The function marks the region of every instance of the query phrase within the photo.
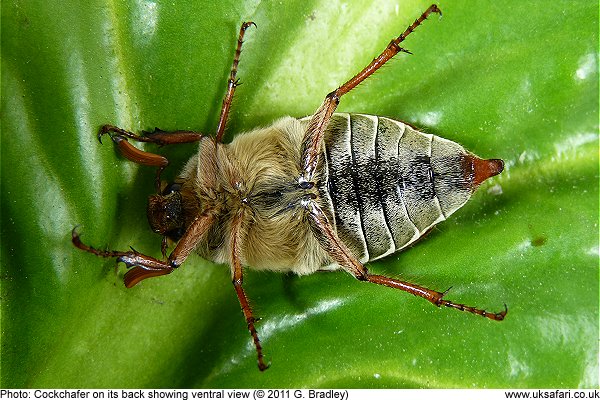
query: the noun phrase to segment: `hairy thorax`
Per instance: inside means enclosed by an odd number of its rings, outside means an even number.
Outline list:
[[[227,235],[236,216],[242,217],[241,229],[240,258],[244,264],[256,269],[280,271],[292,271],[299,274],[311,273],[331,263],[330,259],[318,244],[307,222],[303,203],[309,198],[323,204],[323,209],[330,210],[332,206],[321,195],[325,192],[326,179],[319,173],[315,178],[315,186],[307,190],[298,186],[301,144],[305,129],[297,119],[286,117],[267,128],[254,130],[237,136],[232,143],[226,145],[216,144],[209,138],[202,139],[198,156],[191,159],[183,170],[181,177],[188,189],[192,190],[200,211],[211,208],[217,210],[217,221],[209,232],[206,239],[197,246],[196,251],[203,257],[219,263],[229,262],[232,238]]]

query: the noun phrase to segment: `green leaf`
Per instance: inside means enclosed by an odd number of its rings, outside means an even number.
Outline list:
[[[341,272],[298,277],[248,271],[244,284],[260,321],[257,326],[271,368],[262,374],[226,268],[193,256],[175,273],[128,290],[121,283],[123,268],[116,275],[113,262],[76,250],[70,243],[70,230],[77,224],[86,244],[124,250],[131,245],[141,252],[160,256],[160,240],[145,223],[145,198],[153,192],[154,170],[124,161],[109,142],[99,146],[95,134],[107,122],[135,132],[157,126],[165,130],[188,129],[214,133],[241,22],[252,19],[259,26],[248,30],[238,74],[243,84],[237,90],[226,138],[287,114],[299,117],[313,113],[325,95],[361,69],[430,4],[420,1],[351,2],[329,1],[277,2],[116,1],[98,0],[82,3],[47,1],[4,2],[2,6],[2,350],[1,387],[598,387],[598,5],[590,1],[518,2],[440,2],[443,18],[432,17],[402,44],[414,55],[401,54],[341,101],[339,110],[376,114],[401,119],[430,132],[459,142],[481,157],[504,158],[507,169],[482,187],[467,205],[411,249],[370,265],[372,271],[396,276],[440,291],[452,287],[447,299],[497,311],[508,305],[508,317],[501,323],[447,309],[437,309],[425,301],[400,292],[360,282]],[[172,159],[171,178],[195,148],[158,150]]]

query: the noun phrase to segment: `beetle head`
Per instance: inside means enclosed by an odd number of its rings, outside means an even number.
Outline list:
[[[151,195],[148,200],[147,217],[152,230],[155,232],[168,237],[174,240],[178,240],[182,236],[184,225],[184,219],[182,203],[182,196],[180,192],[181,184],[176,183],[172,183],[165,188],[161,194]]]

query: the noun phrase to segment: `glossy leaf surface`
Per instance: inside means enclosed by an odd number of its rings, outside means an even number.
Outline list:
[[[102,260],[72,248],[69,231],[78,224],[84,241],[98,247],[138,250],[159,257],[161,240],[146,227],[145,199],[153,190],[154,170],[133,165],[120,157],[109,141],[99,146],[94,134],[107,122],[133,131],[189,129],[212,133],[215,129],[240,23],[252,19],[259,27],[248,31],[238,75],[244,84],[238,89],[226,138],[287,114],[299,117],[313,113],[326,94],[364,66],[430,4],[419,1],[345,3],[338,1],[269,2],[117,1],[92,0],[82,6],[80,2],[32,1],[2,4],[2,387],[598,387],[598,5],[587,1],[554,1],[537,7],[527,2],[439,2],[445,16],[429,20],[403,43],[414,55],[402,54],[342,100],[339,110],[383,115],[407,121],[427,131],[459,142],[479,156],[506,160],[504,173],[485,184],[467,205],[411,249],[371,265],[370,269],[441,290],[452,287],[447,298],[496,311],[508,304],[509,316],[501,323],[433,306],[410,295],[356,281],[343,273],[321,273],[303,278],[248,271],[244,285],[261,320],[257,327],[272,368],[262,374],[257,370],[255,355],[226,267],[193,257],[176,273],[125,290],[111,260]],[[158,150],[174,162],[170,177],[194,150],[194,146]]]

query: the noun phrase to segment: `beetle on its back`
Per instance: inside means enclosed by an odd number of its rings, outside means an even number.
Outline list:
[[[238,62],[245,30],[254,23],[243,23],[215,138],[189,131],[164,132],[159,130],[140,136],[111,125],[104,125],[97,137],[109,134],[126,158],[138,163],[158,167],[156,180],[157,194],[149,198],[148,217],[152,230],[163,235],[162,260],[133,251],[101,251],[82,243],[77,232],[73,229],[72,241],[78,248],[103,257],[115,257],[130,268],[123,279],[128,288],[147,278],[168,274],[181,265],[193,250],[208,260],[230,264],[233,283],[257,351],[259,369],[267,368],[249,304],[243,286],[243,264],[254,268],[309,274],[322,269],[341,268],[359,279],[403,290],[426,299],[438,306],[446,306],[473,313],[495,320],[503,320],[507,311],[493,313],[443,299],[445,294],[410,283],[370,273],[363,264],[405,248],[463,205],[482,181],[503,171],[503,162],[497,159],[483,160],[463,149],[460,145],[433,135],[425,134],[402,122],[376,116],[334,113],[341,97],[373,73],[402,49],[399,44],[432,13],[442,13],[433,4],[361,72],[327,96],[313,116],[301,119],[284,117],[270,126],[239,135],[228,145],[221,142],[235,88]],[[199,152],[190,159],[174,183],[165,186],[160,180],[160,173],[168,164],[166,157],[138,150],[127,139],[163,144],[199,142]],[[167,239],[178,241],[175,249],[166,257]]]

